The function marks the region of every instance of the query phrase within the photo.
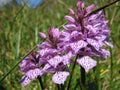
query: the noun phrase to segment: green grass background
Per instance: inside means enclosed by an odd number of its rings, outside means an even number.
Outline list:
[[[24,9],[17,14],[19,12],[18,11],[23,7],[12,3],[1,8],[0,6],[0,78],[2,78],[20,59],[22,57],[26,54],[28,50],[32,49],[35,45],[41,42],[41,38],[38,36],[38,32],[41,31],[46,33],[48,28],[53,26],[61,28],[62,24],[66,23],[65,22],[64,15],[69,14],[68,11],[67,7],[70,7],[76,10],[76,4],[77,0],[45,0],[43,4],[42,4],[37,8],[36,9],[32,9],[28,7],[24,7]],[[98,90],[120,90],[120,2],[119,2],[105,9],[104,11],[106,18],[109,22],[110,23],[108,23],[112,32],[111,35],[111,41],[114,45],[114,49],[110,49],[111,55],[107,60],[100,61],[100,59],[98,66],[94,69],[96,69],[94,73],[93,73],[92,69],[87,75],[87,82],[88,90],[97,90],[92,88],[93,87],[98,87]],[[40,90],[40,88],[38,80],[35,80],[31,82],[28,86],[24,87],[23,88],[19,82],[22,76],[23,75],[19,73],[19,67],[16,67],[16,69],[6,77],[4,81],[0,83],[0,86],[5,88],[3,89],[0,88],[0,90]],[[72,79],[71,88],[71,90],[80,90],[79,79],[80,76],[79,67],[76,67],[76,70]],[[45,87],[46,87],[45,90],[57,90],[57,87],[55,86],[51,80],[51,75],[45,75],[43,79]],[[89,5],[93,3],[99,6],[100,7],[113,1],[115,0],[82,0],[85,1],[87,5]],[[14,20],[16,16],[17,15],[17,16],[16,20]]]

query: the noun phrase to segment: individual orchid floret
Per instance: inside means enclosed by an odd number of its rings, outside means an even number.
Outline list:
[[[84,56],[81,58],[77,59],[77,61],[85,70],[87,72],[91,69],[97,65],[97,62],[88,56]]]
[[[54,67],[55,69],[58,65],[58,64],[62,62],[62,58],[61,57],[57,55],[57,56],[54,57],[49,60],[48,59],[48,63]]]
[[[86,47],[87,45],[87,43],[85,41],[81,40],[77,42],[70,43],[70,46],[75,54],[79,52],[78,51],[82,48]]]
[[[46,40],[50,43],[56,44],[58,41],[60,34],[60,32],[58,28],[56,28],[52,27],[48,29],[48,36],[41,32],[39,32],[39,34],[42,38]]]
[[[57,28],[52,27],[48,29],[48,32],[49,40],[51,40],[51,42],[56,43],[59,38],[60,34],[59,29]]]
[[[64,65],[69,65],[73,56],[75,56],[71,53],[73,52],[69,52],[63,56],[62,57],[62,61]]]
[[[25,75],[28,77],[32,80],[38,77],[38,76],[42,76],[43,73],[41,72],[43,71],[37,68],[35,69],[29,70]]]
[[[41,60],[38,54],[36,54],[32,52],[31,55],[32,56],[27,57],[19,64],[20,68],[20,73],[21,71],[24,75],[21,80],[22,81],[20,81],[23,86],[27,85],[28,84],[33,80],[39,76],[41,76],[45,73],[42,71],[43,70],[39,68],[43,66],[41,65],[44,65],[44,63],[39,64],[39,62],[43,62],[39,60]]]
[[[57,84],[64,84],[64,83],[66,79],[69,74],[68,70],[66,66],[66,64],[65,66],[62,62],[60,63],[57,59],[56,61],[54,60],[50,61],[52,60],[48,61],[49,63],[44,66],[42,70],[44,71],[42,72],[49,73],[54,73],[52,77],[52,81]],[[58,57],[60,58],[59,55]],[[57,58],[56,56],[55,58]],[[62,58],[61,57],[61,59],[62,59]],[[57,61],[58,61],[58,62],[57,63]],[[55,63],[54,64],[54,62],[55,62]]]
[[[27,77],[28,76],[23,76],[21,80],[20,81],[23,87],[24,86],[25,86],[29,84],[32,80]]]
[[[39,76],[43,76],[41,75],[43,74],[41,70],[36,68],[37,69],[28,70],[30,71],[26,72],[26,74],[22,77],[21,81],[20,81],[23,86],[26,86],[27,85],[33,80]]]
[[[52,80],[53,82],[57,84],[64,84],[64,83],[66,79],[68,75],[69,77],[69,72],[57,72],[53,75]]]
[[[32,69],[36,68],[36,66],[34,60],[29,57],[27,57],[19,64],[20,68],[20,72],[24,72],[24,73]]]

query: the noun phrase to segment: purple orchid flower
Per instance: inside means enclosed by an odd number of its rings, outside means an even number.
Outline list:
[[[36,54],[31,56],[33,57],[26,57],[26,59],[22,61],[22,63],[20,65],[20,71],[24,73],[24,75],[21,81],[22,83],[22,85],[26,85],[39,76],[43,76],[45,74],[49,73],[53,73],[52,80],[54,83],[59,84],[64,84],[64,83],[69,75],[69,65],[74,62],[72,60],[75,56],[79,55],[79,58],[78,56],[77,61],[78,65],[82,66],[85,70],[87,72],[91,69],[95,67],[97,64],[96,60],[93,59],[93,57],[97,57],[103,59],[108,58],[106,57],[110,56],[110,52],[104,48],[108,47],[107,46],[113,47],[113,45],[109,42],[110,38],[110,31],[107,25],[107,20],[106,22],[105,17],[102,12],[103,11],[100,11],[97,13],[88,16],[92,11],[93,10],[97,8],[98,7],[93,4],[87,7],[85,7],[85,2],[79,1],[78,0],[77,7],[77,13],[73,12],[75,11],[71,9],[69,9],[71,16],[67,15],[66,14],[65,19],[69,23],[63,26],[65,30],[59,30],[58,28],[54,28],[54,27],[48,29],[48,36],[45,34],[41,32],[39,32],[39,34],[45,41],[40,44],[38,44],[39,49]]]

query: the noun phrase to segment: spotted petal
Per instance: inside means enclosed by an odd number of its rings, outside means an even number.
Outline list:
[[[73,57],[72,52],[70,52],[68,53],[62,57],[63,60],[62,61],[64,65],[69,64],[70,63],[70,59]]]
[[[22,61],[19,65],[21,69],[20,68],[20,72],[26,72],[32,68],[36,67],[35,66],[35,63],[33,62],[31,58],[27,57],[23,60]]]
[[[71,43],[70,46],[73,50],[76,54],[81,48],[83,48],[87,46],[87,43],[85,41],[81,40],[80,41]]]
[[[27,77],[27,76],[23,76],[21,80],[20,81],[22,85],[23,86],[24,86],[28,85],[31,81],[32,80]]]
[[[99,41],[97,41],[93,39],[88,38],[87,41],[90,45],[91,45],[98,51],[100,48],[101,46],[102,48],[103,42]]]
[[[48,55],[48,54],[57,52],[57,50],[48,48],[44,48],[46,49],[41,49],[39,52],[40,55],[43,56]]]
[[[96,66],[97,62],[88,56],[84,56],[84,57],[77,59],[77,61],[85,70],[87,72],[91,69]]]
[[[100,41],[104,41],[106,38],[106,36],[104,35],[98,35],[94,38]]]
[[[26,74],[27,78],[28,77],[32,80],[36,78],[37,78],[37,77],[42,75],[42,71],[41,70],[36,68],[37,69],[29,70]]]
[[[64,72],[66,71],[63,72],[59,71],[61,72],[57,72],[53,75],[52,80],[54,83],[59,84],[64,84],[64,83],[66,79],[69,74],[69,72]]]
[[[55,69],[59,63],[62,62],[62,57],[58,56],[55,56],[55,57],[49,60],[48,59],[49,64],[53,66]]]

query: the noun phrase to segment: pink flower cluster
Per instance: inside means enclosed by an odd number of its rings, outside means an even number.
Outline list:
[[[43,77],[42,76],[48,73],[53,73],[52,80],[54,83],[59,84],[64,84],[64,83],[66,79],[70,74],[69,72],[69,68],[70,64],[74,62],[73,57],[74,57],[78,55],[80,56],[77,59],[77,65],[81,65],[85,70],[87,72],[91,69],[95,67],[97,64],[96,60],[93,59],[93,57],[97,57],[103,59],[108,58],[106,57],[110,56],[110,52],[104,48],[108,47],[107,46],[113,47],[113,45],[109,42],[110,36],[110,31],[108,26],[107,25],[107,20],[106,22],[105,17],[102,12],[103,11],[99,11],[98,13],[93,14],[89,16],[89,13],[93,12],[91,11],[98,8],[93,4],[87,7],[85,7],[85,3],[80,1],[78,1],[77,4],[77,10],[76,14],[72,9],[69,9],[71,16],[66,15],[65,18],[67,21],[69,23],[63,26],[65,30],[59,30],[58,28],[54,28],[54,27],[48,29],[48,36],[41,32],[39,32],[39,34],[45,41],[40,44],[38,44],[39,50],[33,53],[31,53],[31,56],[25,58],[20,64],[20,72],[23,72],[24,74],[21,81],[22,85],[26,85],[39,76]]]

